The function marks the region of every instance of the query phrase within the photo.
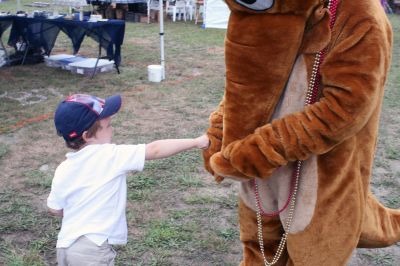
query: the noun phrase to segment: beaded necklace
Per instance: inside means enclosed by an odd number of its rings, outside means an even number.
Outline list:
[[[292,224],[294,211],[302,164],[301,160],[296,161],[292,176],[290,192],[287,200],[283,207],[277,211],[271,213],[267,213],[262,209],[261,202],[259,195],[257,181],[253,178],[253,183],[256,205],[257,209],[256,213],[257,219],[258,237],[260,249],[264,262],[264,266],[271,266],[277,263],[281,256],[284,249],[289,232]],[[285,223],[285,232],[283,234],[276,253],[271,262],[266,259],[262,233],[262,216],[274,217],[278,215],[286,209],[290,205],[287,219]],[[317,100],[321,78],[320,73],[320,66],[324,59],[327,48],[317,53],[315,59],[305,101],[305,106],[315,103]],[[329,0],[328,7],[331,15],[330,22],[330,27],[332,31],[336,18],[336,14],[339,0]]]

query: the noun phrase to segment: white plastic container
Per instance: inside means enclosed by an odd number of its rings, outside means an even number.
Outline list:
[[[161,82],[162,78],[162,75],[163,69],[161,65],[149,65],[148,68],[148,80],[151,82]]]
[[[72,73],[75,73],[85,75],[89,75],[96,74],[100,72],[107,72],[112,70],[113,69],[114,61],[110,61],[106,59],[100,59],[95,70],[95,66],[97,59],[98,58],[90,58],[85,60],[84,60],[77,62],[76,62],[69,64],[69,67]]]
[[[72,63],[77,63],[88,59],[85,57],[77,56],[73,56],[73,57],[62,59],[59,60],[60,64],[61,64],[61,68],[65,70],[71,70],[70,65]]]
[[[71,58],[75,57],[74,55],[64,54],[57,54],[55,55],[45,56],[44,58],[46,66],[51,67],[61,68],[62,67],[62,63],[59,61],[61,60],[69,58]]]
[[[7,61],[6,54],[4,50],[0,48],[0,67],[1,67],[7,63]],[[1,3],[1,0],[0,1]]]

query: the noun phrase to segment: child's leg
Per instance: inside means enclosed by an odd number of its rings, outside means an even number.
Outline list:
[[[99,246],[94,243],[84,236],[79,237],[70,247],[57,250],[57,260],[59,266],[91,266],[89,265],[98,266],[114,266],[114,260],[116,253],[110,244],[106,242]]]

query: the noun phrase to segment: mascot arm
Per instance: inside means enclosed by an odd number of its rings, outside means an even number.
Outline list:
[[[235,171],[248,177],[269,177],[275,169],[289,161],[304,160],[315,154],[322,154],[327,152],[338,144],[356,134],[366,123],[381,100],[383,93],[380,89],[385,79],[388,68],[391,34],[385,35],[371,23],[364,23],[353,27],[344,38],[339,36],[337,43],[327,55],[321,69],[321,74],[323,86],[322,96],[318,102],[308,106],[301,112],[290,114],[256,129],[254,133],[241,140],[234,141],[230,144],[220,153],[215,154],[211,159],[211,164],[216,174],[223,176],[225,171],[230,172]],[[231,169],[227,168],[229,164]]]
[[[223,128],[223,112],[224,100],[222,100],[217,110],[211,113],[209,120],[210,122],[210,126],[207,131],[207,134],[210,140],[210,144],[209,148],[203,151],[203,157],[206,170],[213,174],[214,174],[209,161],[211,156],[216,153],[221,151],[222,142]],[[217,181],[223,181],[219,179],[217,176]]]

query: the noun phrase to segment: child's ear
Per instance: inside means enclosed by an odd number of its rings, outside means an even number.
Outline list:
[[[82,134],[82,137],[85,142],[89,142],[90,139],[87,134],[89,133],[86,131],[85,130]]]

